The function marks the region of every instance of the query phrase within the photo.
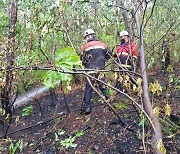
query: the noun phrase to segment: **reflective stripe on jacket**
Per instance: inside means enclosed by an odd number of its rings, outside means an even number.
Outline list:
[[[88,51],[92,49],[106,49],[107,47],[107,45],[99,41],[95,40],[93,41],[91,41],[82,46],[82,50],[83,52]]]
[[[130,56],[130,52],[132,52],[132,56],[136,58],[138,57],[138,54],[135,43],[133,42],[131,42],[130,45],[128,43],[124,43],[117,46],[116,51],[118,56]]]
[[[84,58],[83,62],[86,68],[95,69],[102,69],[105,65],[106,56],[107,50],[107,45],[102,42],[95,40],[91,40],[93,41],[90,41],[82,46],[82,50],[83,52]]]

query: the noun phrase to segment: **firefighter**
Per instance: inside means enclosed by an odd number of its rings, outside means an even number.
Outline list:
[[[120,37],[121,41],[119,45],[116,48],[116,53],[122,66],[127,67],[131,67],[131,68],[135,73],[136,67],[136,60],[138,56],[138,54],[135,43],[131,40],[128,32],[124,30],[120,32]]]
[[[85,43],[82,47],[82,62],[86,69],[103,69],[105,66],[105,61],[107,60],[108,56],[108,52],[107,45],[104,43],[100,41],[96,40],[95,33],[93,29],[87,29],[84,34],[84,38],[86,41],[86,45]],[[84,114],[90,114],[91,112],[91,105],[90,101],[92,96],[92,90],[93,90],[90,84],[86,78],[86,83],[85,87],[84,96],[83,102],[82,111]],[[101,90],[106,99],[108,99],[107,91],[107,87],[101,83],[99,83],[100,90]],[[102,76],[102,74],[100,78],[99,74],[93,74],[93,76],[98,78],[102,81],[105,81],[105,76]],[[94,84],[94,80],[90,78],[90,81],[92,85]]]
[[[120,40],[121,40],[119,45],[116,46],[116,54],[118,61],[121,65],[124,68],[134,72],[135,74],[136,68],[136,60],[138,56],[138,51],[137,51],[135,43],[131,40],[128,32],[124,30],[120,32]],[[130,76],[128,72],[126,72],[130,78],[130,79],[132,83],[137,85],[137,83],[134,77],[133,78],[133,74],[131,75]],[[121,90],[123,89],[122,85],[121,83],[117,81],[116,83],[116,87]]]

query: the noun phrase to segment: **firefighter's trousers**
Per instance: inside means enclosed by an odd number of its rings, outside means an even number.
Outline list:
[[[89,106],[90,105],[90,101],[92,97],[92,93],[93,89],[87,79],[86,80],[86,84],[84,94],[84,106]],[[99,87],[101,91],[102,92],[106,99],[110,98],[109,97],[107,93],[107,87],[102,83],[98,82]],[[90,81],[93,86],[94,86],[94,82],[96,82],[91,78],[89,78]],[[104,82],[105,82],[105,78],[106,77],[99,79]]]

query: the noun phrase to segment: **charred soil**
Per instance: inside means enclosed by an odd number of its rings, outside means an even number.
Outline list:
[[[22,151],[16,153],[22,153],[26,154],[31,153],[56,154],[54,153],[67,154],[75,153],[80,154],[94,154],[98,153],[109,154],[123,154],[144,153],[144,150],[142,142],[142,126],[139,126],[141,119],[131,102],[126,97],[117,96],[116,101],[120,102],[120,108],[116,109],[119,115],[127,125],[126,127],[123,126],[118,122],[116,117],[106,104],[103,103],[97,94],[93,93],[92,105],[93,107],[91,114],[87,115],[81,114],[81,109],[83,93],[82,88],[78,86],[73,86],[73,90],[68,94],[66,94],[66,101],[70,110],[70,113],[68,113],[61,90],[57,87],[56,92],[58,102],[56,106],[51,106],[51,99],[48,93],[29,103],[28,106],[32,104],[33,112],[28,116],[22,116],[22,110],[25,106],[15,109],[14,112],[12,121],[8,130],[8,135],[6,139],[2,138],[0,139],[1,153],[8,153],[11,142],[15,144],[18,140],[22,139],[23,143],[23,147]],[[164,107],[167,102],[169,103],[172,109],[172,114],[177,117],[180,113],[179,104],[179,89],[172,90],[168,96],[165,92],[160,96],[154,96],[153,100],[154,106],[160,106],[160,115],[163,133],[163,140],[168,153],[176,154],[180,153],[180,136],[178,130],[173,130],[174,126],[178,128],[178,122],[168,121],[166,121],[164,114]],[[168,74],[159,72],[148,77],[152,82],[156,78],[164,88],[167,84]],[[152,153],[149,142],[151,137],[150,134],[150,126],[145,125],[145,141],[147,153]],[[0,135],[3,136],[7,127],[6,125],[1,125]],[[176,77],[180,76],[177,72]],[[129,127],[132,130],[128,130]]]

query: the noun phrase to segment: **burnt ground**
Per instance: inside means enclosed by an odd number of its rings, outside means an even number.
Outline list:
[[[22,117],[22,110],[25,106],[14,110],[13,119],[10,125],[7,138],[0,138],[0,153],[8,153],[10,144],[15,143],[21,138],[23,142],[23,150],[16,153],[22,153],[26,154],[30,153],[49,154],[53,154],[57,153],[64,154],[69,154],[73,153],[80,154],[97,154],[101,153],[106,154],[123,154],[144,153],[142,141],[142,127],[139,127],[140,119],[133,105],[127,98],[116,96],[115,100],[121,103],[121,107],[116,110],[123,120],[127,124],[126,128],[117,122],[117,118],[114,114],[101,100],[97,94],[93,93],[92,105],[93,109],[91,115],[83,115],[80,111],[83,95],[82,86],[74,85],[71,92],[66,95],[66,101],[70,110],[70,114],[67,114],[67,110],[61,90],[57,87],[56,92],[58,100],[57,106],[53,107],[51,105],[51,100],[49,94],[47,93],[41,96],[34,101],[29,103],[28,107],[31,103],[34,109],[30,116]],[[162,96],[154,96],[153,100],[153,104],[160,107],[160,115],[163,133],[163,140],[168,153],[175,154],[180,153],[180,136],[177,123],[170,120],[164,116],[164,107],[167,102],[168,101],[172,109],[172,114],[178,117],[180,114],[179,99],[179,89],[172,85],[168,96],[164,90]],[[150,81],[155,81],[156,78],[164,87],[167,85],[168,75],[167,73],[157,72],[148,77]],[[145,140],[147,153],[153,153],[150,147],[150,128],[146,124],[145,129],[146,136]],[[75,145],[77,147],[71,147],[67,148],[62,145],[62,141],[69,138],[69,142],[79,131],[83,132],[83,135],[75,138],[71,145]],[[0,135],[2,136],[6,127],[1,125]],[[176,72],[176,77],[179,77],[179,73]],[[16,120],[18,116],[20,120]]]

